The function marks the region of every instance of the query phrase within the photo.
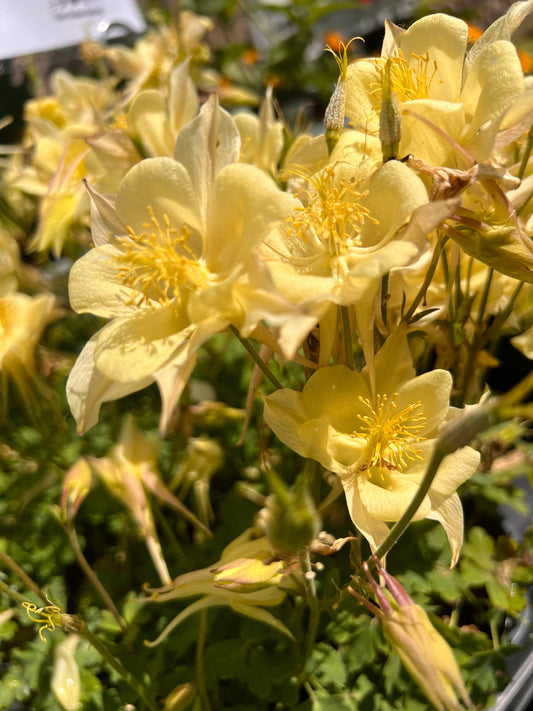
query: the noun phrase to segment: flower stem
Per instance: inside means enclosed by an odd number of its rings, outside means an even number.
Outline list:
[[[238,330],[234,326],[230,324],[229,329],[238,339],[260,369],[276,389],[281,389],[282,386],[266,364],[259,355],[248,339],[241,336]]]
[[[435,247],[430,264],[424,278],[423,284],[417,294],[410,307],[404,317],[404,319],[408,324],[415,312],[421,300],[423,299],[432,280],[438,264],[440,257],[445,245],[449,238],[447,236],[443,236],[438,242]]]
[[[92,569],[80,548],[75,528],[73,523],[67,523],[64,527],[79,565],[82,569],[90,582],[102,599],[107,608],[113,615],[122,631],[125,631],[126,627],[112,599],[107,591]]]
[[[349,312],[347,306],[341,305],[340,310],[342,327],[344,339],[345,351],[346,365],[353,370],[355,369],[355,361],[354,356]]]
[[[159,711],[159,707],[152,698],[148,696],[144,688],[132,674],[114,657],[103,643],[86,627],[84,622],[85,628],[82,627],[79,632],[96,650],[102,657],[124,680],[138,695],[145,703],[151,711]]]
[[[198,634],[196,652],[196,678],[200,694],[202,711],[211,711],[211,707],[205,685],[204,666],[204,659],[205,643],[207,631],[207,609],[200,610],[200,624]]]
[[[32,591],[44,602],[48,604],[49,602],[44,594],[37,585],[13,560],[9,555],[0,549],[0,560],[8,566],[25,584]]]
[[[525,149],[518,172],[518,178],[522,179],[524,175],[531,152],[533,148],[533,124],[528,133],[527,137],[527,141]]]
[[[302,669],[305,669],[305,665],[311,654],[315,640],[319,618],[319,609],[314,577],[314,572],[311,567],[311,562],[308,547],[298,552],[298,558],[301,570],[303,574],[303,578],[309,610],[309,615],[306,639],[303,658]]]

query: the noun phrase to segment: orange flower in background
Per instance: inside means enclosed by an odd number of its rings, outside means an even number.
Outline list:
[[[341,33],[334,30],[330,30],[324,34],[324,38],[325,44],[330,47],[331,50],[336,53],[340,52],[344,47],[347,47],[348,43],[348,39]]]

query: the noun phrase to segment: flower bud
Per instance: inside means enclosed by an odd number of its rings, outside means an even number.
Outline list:
[[[180,684],[165,698],[164,711],[183,711],[191,704],[195,697],[196,693],[196,686],[195,682],[187,682]]]
[[[72,521],[76,515],[81,504],[88,494],[90,490],[92,476],[90,466],[86,460],[82,458],[75,463],[69,470],[65,476],[61,498],[61,507],[63,510],[67,521]]]
[[[252,558],[241,558],[213,569],[215,586],[238,592],[249,592],[262,589],[270,585],[277,586],[283,577],[284,564],[281,560],[272,560],[272,551],[265,551]]]
[[[310,545],[319,533],[321,526],[321,521],[307,488],[304,477],[300,474],[293,489],[288,489],[274,472],[268,472],[267,477],[273,493],[266,499],[266,505],[259,514],[259,522],[273,549],[283,556],[293,555]]]
[[[372,586],[381,610],[368,603],[369,608],[379,616],[385,636],[413,679],[438,711],[452,710],[459,711],[460,707],[456,694],[459,693],[465,705],[469,708],[473,708],[472,704],[461,677],[459,669],[451,648],[431,623],[425,611],[411,599],[401,584],[381,567],[376,559],[379,573],[384,579],[392,597],[392,603],[372,577],[365,562],[365,572]],[[361,597],[350,590],[360,601],[365,602]]]
[[[379,118],[379,136],[382,146],[383,162],[396,158],[401,138],[401,119],[396,99],[392,92],[391,81],[390,59],[388,59],[386,64],[383,78],[382,99],[381,108]]]

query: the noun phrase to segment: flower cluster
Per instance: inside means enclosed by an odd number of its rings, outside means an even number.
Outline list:
[[[507,338],[530,359],[533,354],[533,167],[532,150],[533,91],[510,37],[533,8],[533,0],[517,2],[472,44],[465,21],[443,14],[428,15],[404,30],[387,21],[381,56],[348,62],[351,42],[332,49],[340,74],[325,116],[325,130],[289,134],[269,88],[257,114],[228,108],[254,99],[241,90],[215,89],[202,38],[211,25],[207,19],[182,12],[176,26],[144,38],[132,49],[86,45],[85,54],[103,72],[103,80],[78,79],[61,70],[53,78],[51,95],[27,103],[25,144],[7,160],[3,192],[10,211],[0,229],[0,366],[4,396],[10,376],[30,406],[36,373],[35,350],[45,327],[60,315],[55,299],[20,260],[16,243],[22,228],[34,227],[25,249],[74,255],[67,283],[71,310],[99,317],[99,324],[71,368],[65,392],[80,435],[97,424],[106,404],[156,384],[161,400],[159,435],[173,434],[177,407],[192,387],[196,363],[221,333],[232,334],[254,358],[245,413],[206,400],[190,417],[245,418],[244,437],[258,399],[270,434],[257,458],[271,494],[253,493],[262,508],[254,525],[227,547],[214,565],[171,578],[149,498],[155,496],[193,526],[198,540],[205,541],[216,518],[209,500],[210,479],[224,465],[223,449],[208,439],[190,437],[185,460],[171,485],[165,483],[158,467],[159,446],[142,435],[128,415],[108,456],[79,458],[65,478],[62,521],[73,536],[73,520],[90,487],[93,472],[129,511],[163,585],[141,600],[145,604],[202,596],[179,613],[157,637],[157,643],[194,612],[221,605],[265,623],[293,641],[293,630],[267,609],[281,604],[291,595],[307,598],[316,624],[316,580],[323,566],[316,556],[336,554],[353,536],[337,539],[320,529],[332,502],[341,495],[349,518],[391,590],[397,584],[384,569],[398,526],[427,519],[441,523],[448,540],[450,569],[458,563],[463,541],[463,510],[457,490],[476,472],[481,457],[468,438],[442,452],[448,431],[469,426],[488,396],[498,343]],[[386,636],[435,708],[456,708],[455,689],[471,705],[449,648],[402,588],[394,606],[372,580]],[[284,467],[275,438],[305,461],[292,489],[276,473]],[[76,637],[56,652],[63,667],[70,664]],[[53,681],[59,699],[69,694],[57,669]],[[181,502],[194,488],[198,517]],[[416,667],[422,658],[429,678]]]

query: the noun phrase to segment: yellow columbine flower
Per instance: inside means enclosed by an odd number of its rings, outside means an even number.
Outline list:
[[[366,367],[360,374],[342,365],[321,368],[309,380],[301,393],[283,388],[264,398],[264,416],[267,423],[282,441],[302,456],[312,458],[340,476],[353,522],[375,551],[390,532],[387,523],[397,521],[408,507],[426,471],[439,430],[450,415],[449,399],[452,382],[448,370],[434,370],[416,377],[405,335],[400,329],[390,337],[375,358],[375,390]],[[452,549],[452,566],[457,561],[463,538],[462,508],[456,490],[476,469],[480,455],[467,446],[445,458],[414,520],[428,518],[439,521],[444,527]]]
[[[13,380],[27,408],[31,410],[37,405],[37,394],[45,391],[36,374],[35,359],[35,350],[46,326],[56,317],[56,304],[54,295],[46,293],[32,296],[22,293],[10,293],[0,298],[0,371],[2,378],[2,393],[5,404],[9,379]]]
[[[291,305],[273,289],[271,277],[254,252],[275,226],[288,215],[293,199],[282,192],[264,172],[253,166],[235,163],[239,156],[239,135],[232,118],[211,99],[199,115],[180,132],[173,158],[162,157],[143,160],[129,171],[119,187],[115,206],[93,191],[97,214],[92,224],[95,247],[73,265],[69,283],[71,305],[78,313],[89,312],[112,320],[85,347],[70,375],[66,393],[81,432],[95,424],[101,403],[138,390],[156,380],[163,398],[162,426],[163,431],[193,368],[198,348],[210,337],[232,325],[248,337],[262,319],[280,327],[280,341],[285,355],[291,356],[300,344],[300,332],[306,332],[314,321]]]
[[[345,85],[346,114],[354,124],[377,135],[386,63],[390,62],[391,84],[402,115],[402,135],[398,155],[412,154],[434,165],[455,165],[457,158],[450,143],[443,139],[443,133],[464,147],[480,162],[488,158],[502,121],[517,99],[524,94],[525,86],[519,59],[512,43],[500,33],[492,33],[490,39],[468,53],[468,32],[466,22],[444,14],[433,14],[416,21],[406,32],[388,22],[381,58],[358,60],[348,67]],[[523,114],[531,109],[532,97],[523,106]],[[440,134],[418,117],[426,119],[436,126]]]

